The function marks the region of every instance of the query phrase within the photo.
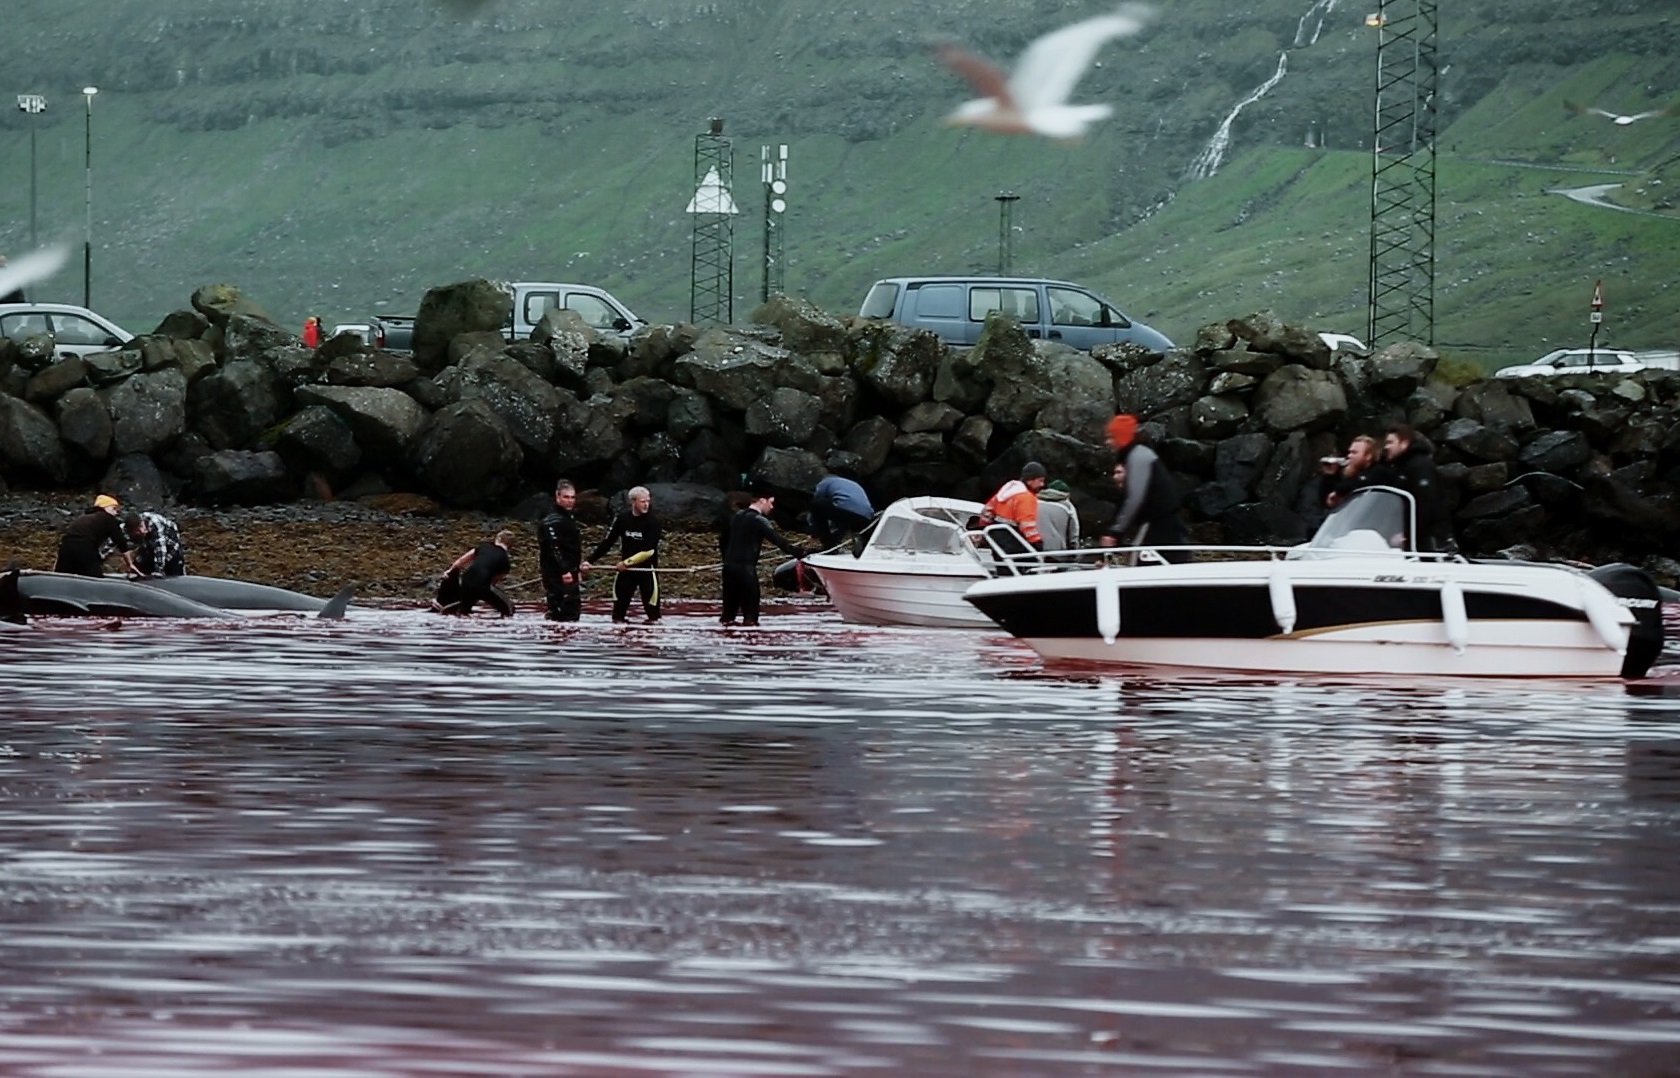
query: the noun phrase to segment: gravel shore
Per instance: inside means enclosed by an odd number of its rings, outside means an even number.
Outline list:
[[[541,599],[535,521],[478,512],[443,511],[425,499],[391,496],[354,502],[301,502],[263,507],[214,509],[174,505],[164,510],[181,528],[189,573],[253,581],[324,597],[353,582],[360,598],[430,600],[444,570],[456,556],[506,528],[515,532],[510,581],[509,595],[519,602]],[[0,566],[13,560],[23,568],[51,570],[61,530],[90,504],[93,494],[13,494],[0,498]],[[719,590],[717,541],[711,532],[668,532],[661,549],[661,592],[670,599],[714,599]],[[612,573],[599,571],[586,580],[585,597],[610,595]],[[606,533],[605,523],[593,524],[583,519],[585,552]],[[775,562],[766,558],[766,575]]]

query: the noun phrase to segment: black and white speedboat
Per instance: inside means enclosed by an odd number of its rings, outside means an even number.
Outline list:
[[[1190,563],[1127,565],[981,581],[964,598],[1048,659],[1261,672],[1587,678],[1644,676],[1664,642],[1658,588],[1648,575],[1629,565],[1611,565],[1588,572],[1564,565],[1511,561],[1476,561],[1415,551],[1407,537],[1414,534],[1411,496],[1394,488],[1372,487],[1360,492],[1326,520],[1310,543],[1296,547],[1197,547]]]

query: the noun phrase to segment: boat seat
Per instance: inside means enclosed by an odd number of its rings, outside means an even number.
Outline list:
[[[1030,561],[1035,565],[1042,561],[1040,552],[1029,543],[1009,524],[995,523],[984,528],[982,533],[997,559],[1001,570],[1017,575],[1025,567],[1018,563]]]

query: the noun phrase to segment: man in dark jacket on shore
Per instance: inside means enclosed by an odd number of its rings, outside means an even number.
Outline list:
[[[581,615],[581,583],[586,564],[582,558],[582,539],[574,514],[577,498],[576,486],[569,480],[562,479],[557,483],[554,495],[555,508],[540,521],[538,530],[540,571],[545,591],[548,619],[563,622],[577,622]]]
[[[749,488],[753,498],[750,504],[734,513],[724,534],[721,576],[722,607],[720,621],[726,625],[732,624],[739,613],[745,626],[757,626],[760,614],[760,591],[758,567],[762,543],[768,540],[788,555],[798,557],[805,552],[779,534],[766,516],[774,507],[774,496],[769,489],[755,483]]]
[[[1454,547],[1447,521],[1442,518],[1439,496],[1439,478],[1433,456],[1433,445],[1407,425],[1395,424],[1387,429],[1384,444],[1383,480],[1412,494],[1415,504],[1417,531],[1415,542],[1419,551],[1446,551]]]
[[[95,577],[103,576],[103,560],[112,552],[120,552],[130,575],[141,575],[135,564],[121,519],[119,500],[112,496],[100,493],[91,508],[67,527],[61,537],[54,568],[55,572]]]

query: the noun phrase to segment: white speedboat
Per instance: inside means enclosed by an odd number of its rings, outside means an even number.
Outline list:
[[[1416,552],[1406,537],[1414,534],[1411,496],[1391,487],[1364,489],[1328,518],[1310,543],[1294,548],[1195,547],[1190,563],[1143,564],[981,581],[971,587],[965,599],[1047,659],[1260,672],[1591,678],[1643,676],[1663,646],[1660,594],[1651,577],[1631,566],[1607,566],[1588,572],[1562,565],[1511,561],[1480,561]]]
[[[963,599],[966,592],[975,582],[1068,563],[1091,551],[1039,554],[1008,524],[994,524],[979,530],[967,526],[985,508],[978,502],[931,496],[900,499],[887,507],[859,537],[858,546],[843,545],[803,559],[805,567],[814,570],[843,620],[854,623],[952,628],[996,628],[991,619]]]

